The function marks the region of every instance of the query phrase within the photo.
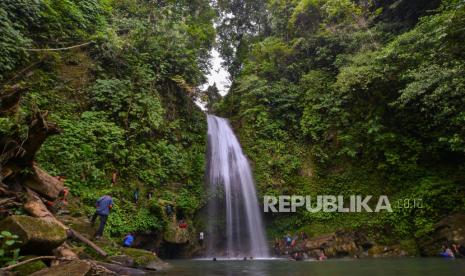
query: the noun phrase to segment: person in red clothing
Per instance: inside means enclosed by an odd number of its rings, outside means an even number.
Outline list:
[[[182,228],[183,229],[188,227],[187,223],[183,220],[185,219],[181,219],[179,223],[179,228]]]
[[[68,188],[64,187],[59,193],[59,194],[56,200],[52,201],[47,200],[44,202],[48,209],[53,213],[57,213],[60,209],[68,204],[68,196],[69,192]]]

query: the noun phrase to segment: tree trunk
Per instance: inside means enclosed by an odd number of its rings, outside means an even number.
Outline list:
[[[17,152],[19,153],[14,161],[22,165],[26,166],[31,165],[35,155],[45,141],[48,136],[60,133],[61,131],[55,123],[48,122],[45,120],[49,112],[42,113],[36,112],[34,116],[29,125],[28,134],[26,140],[22,142],[20,151]]]
[[[18,85],[17,85],[10,87],[10,91],[6,93],[0,97],[0,115],[7,115],[16,113],[20,100],[22,96],[25,92],[26,90]]]
[[[55,218],[53,214],[49,211],[38,195],[33,191],[28,188],[26,188],[27,197],[27,201],[24,205],[24,209],[34,217],[40,218],[41,219],[45,221],[52,222],[56,223],[62,227],[66,230],[70,229],[61,222]]]
[[[24,180],[23,185],[27,187],[36,192],[47,199],[54,200],[58,198],[59,194],[63,189],[64,187],[61,181],[51,176],[35,164],[32,166],[33,170],[33,175],[29,176]]]

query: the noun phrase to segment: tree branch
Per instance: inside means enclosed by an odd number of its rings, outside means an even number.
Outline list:
[[[0,268],[0,270],[7,271],[30,262],[38,260],[51,259],[57,259],[57,257],[53,256],[41,256],[37,257],[25,260],[15,264],[2,268]]]
[[[67,47],[58,48],[54,48],[36,49],[25,49],[26,51],[35,52],[53,51],[60,51],[69,50],[75,48],[77,48],[92,44],[95,42],[93,41],[89,41],[91,42],[88,42],[80,44]]]

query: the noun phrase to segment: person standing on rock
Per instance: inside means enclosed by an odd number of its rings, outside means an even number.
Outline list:
[[[204,232],[200,232],[199,235],[199,244],[202,248],[203,245],[204,239]]]
[[[100,219],[100,222],[99,227],[94,236],[97,240],[98,239],[103,235],[105,224],[106,226],[107,219],[111,209],[113,206],[113,201],[112,197],[108,195],[105,195],[101,197],[96,201],[96,211],[92,218],[91,223],[93,226],[98,215]]]

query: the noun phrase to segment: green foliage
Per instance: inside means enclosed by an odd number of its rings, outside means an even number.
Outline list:
[[[62,135],[51,137],[41,149],[38,160],[54,174],[65,173],[71,179],[88,186],[98,186],[107,184],[104,179],[106,170],[114,169],[113,162],[117,164],[123,160],[128,153],[124,146],[124,131],[114,123],[107,120],[104,112],[87,111],[76,119],[57,119],[60,126],[63,130]]]
[[[83,42],[80,40],[88,40],[107,23],[104,16],[109,11],[108,0],[86,0],[82,1],[56,0],[33,1],[21,0],[7,0],[0,3],[0,47],[0,81],[5,79],[5,75],[15,71],[19,67],[33,62],[38,56],[34,53],[26,50],[30,48],[53,48],[65,45],[67,46],[73,42]]]
[[[218,39],[218,49],[224,60],[224,65],[227,69],[233,78],[239,73],[243,62],[246,58],[251,43],[256,35],[261,35],[269,30],[266,8],[267,1],[263,0],[230,0],[228,1],[222,0],[212,2],[220,16],[216,27]]]
[[[6,265],[10,265],[16,263],[20,258],[19,253],[20,249],[16,246],[20,243],[21,243],[18,239],[19,237],[7,231],[2,231],[0,234],[0,267],[2,267]]]
[[[213,21],[215,14],[208,1],[181,1],[99,0],[72,1],[46,0],[42,1],[1,1],[0,6],[0,81],[16,77],[27,91],[21,101],[19,112],[14,116],[0,118],[0,134],[25,138],[28,133],[25,127],[34,111],[48,111],[48,120],[56,122],[62,130],[61,134],[48,137],[35,160],[51,174],[65,174],[72,195],[80,198],[84,205],[72,206],[76,214],[93,214],[95,200],[104,194],[111,194],[117,203],[108,223],[108,234],[117,236],[129,231],[161,231],[164,226],[160,215],[151,211],[150,204],[145,198],[150,191],[155,199],[171,193],[179,204],[178,208],[191,217],[203,204],[203,181],[206,133],[205,115],[194,104],[196,87],[204,83],[209,64],[209,55],[215,36]],[[89,41],[96,43],[66,51],[49,51],[31,52],[29,48],[47,49],[70,46]],[[135,188],[141,188],[141,202],[136,206],[132,199]],[[111,184],[111,174],[117,172],[117,184]],[[18,74],[24,67],[29,67],[22,74]]]
[[[369,225],[373,234],[382,233],[393,240],[417,238],[429,232],[440,218],[454,211],[463,210],[462,196],[464,149],[464,82],[463,45],[458,42],[464,35],[464,9],[461,1],[444,1],[438,9],[419,19],[416,25],[396,18],[401,27],[387,28],[383,18],[389,16],[382,5],[372,2],[302,0],[298,1],[273,0],[268,2],[270,33],[250,38],[249,53],[242,61],[241,71],[236,74],[230,93],[215,107],[217,112],[229,117],[235,126],[245,151],[252,161],[259,193],[271,195],[290,194],[388,194],[391,199],[422,198],[429,207],[421,209],[398,209],[387,215],[300,213],[285,218],[278,215],[270,217],[277,234],[300,228],[310,229],[313,234],[321,234],[342,228],[359,229]],[[405,11],[389,7],[396,17]]]
[[[121,236],[126,234],[130,232],[141,231],[154,231],[161,230],[162,226],[162,219],[153,215],[148,209],[144,208],[137,209],[133,207],[134,208],[126,208],[122,206],[127,205],[130,203],[116,200],[107,224],[105,231],[111,235]]]
[[[123,127],[133,133],[143,134],[155,130],[161,125],[163,117],[163,111],[157,92],[148,90],[144,87],[139,88],[141,91],[135,91],[130,81],[126,80],[111,79],[109,80],[97,80],[91,89],[92,100],[97,110],[103,110],[111,114],[111,117]],[[144,75],[149,79],[144,79],[145,82],[150,80],[150,76]]]

